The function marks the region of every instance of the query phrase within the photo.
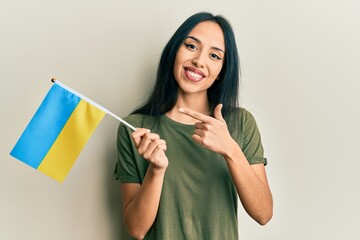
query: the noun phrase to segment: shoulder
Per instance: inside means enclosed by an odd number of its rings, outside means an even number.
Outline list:
[[[241,124],[239,125],[251,122],[255,122],[255,119],[253,115],[250,111],[243,107],[239,107],[234,109],[228,114],[229,115],[225,118],[228,119],[228,120],[237,122],[236,125]]]
[[[225,118],[229,128],[229,130],[234,139],[240,139],[244,137],[247,134],[257,128],[257,125],[255,119],[253,115],[250,111],[243,107],[238,107],[229,112]]]
[[[242,121],[249,123],[255,123],[255,119],[252,113],[248,110],[244,108],[240,108],[240,117]]]

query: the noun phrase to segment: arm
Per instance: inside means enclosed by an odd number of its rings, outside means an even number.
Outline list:
[[[266,175],[264,164],[258,164],[250,165],[242,151],[236,142],[234,142],[232,147],[230,147],[224,155],[226,161],[231,175],[236,187],[241,202],[248,214],[261,225],[265,225],[271,218],[273,213],[273,204],[272,197]]]
[[[267,181],[266,172],[263,164],[258,164],[250,165],[239,146],[229,133],[226,123],[221,114],[221,109],[222,105],[218,105],[214,111],[214,118],[190,110],[180,109],[179,111],[196,119],[200,120],[200,122],[196,123],[194,132],[193,139],[203,146],[213,151],[223,155],[228,167],[239,196],[240,200],[248,214],[261,225],[265,224],[272,218],[273,205],[271,192]]]
[[[143,239],[155,220],[158,209],[162,189],[163,181],[168,162],[167,158],[165,154],[166,148],[166,144],[164,140],[160,139],[158,135],[151,133],[146,129],[137,129],[132,135],[132,139],[133,139],[140,155],[150,162],[150,164],[145,176],[142,184],[132,183],[125,183],[121,184],[123,199],[124,222],[130,234],[137,239]]]

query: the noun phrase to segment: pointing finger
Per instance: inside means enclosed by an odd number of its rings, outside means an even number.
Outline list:
[[[179,108],[179,112],[189,116],[195,119],[199,120],[203,122],[210,122],[212,121],[212,117],[210,117],[204,114],[194,111],[182,108]]]

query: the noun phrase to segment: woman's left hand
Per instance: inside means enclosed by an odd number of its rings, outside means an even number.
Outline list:
[[[234,141],[229,133],[226,122],[223,117],[221,112],[222,104],[218,104],[214,110],[214,118],[198,112],[186,109],[180,108],[178,111],[200,121],[195,124],[195,129],[192,138],[201,145],[215,152],[225,155],[230,149],[233,145]]]

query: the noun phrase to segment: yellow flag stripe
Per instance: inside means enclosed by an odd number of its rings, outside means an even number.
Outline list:
[[[38,170],[60,182],[64,180],[76,160],[82,149],[106,113],[83,100],[81,100],[77,106],[47,154],[39,166]]]

